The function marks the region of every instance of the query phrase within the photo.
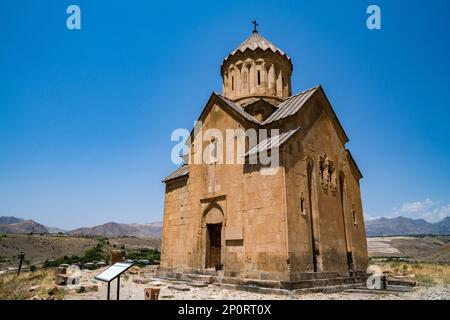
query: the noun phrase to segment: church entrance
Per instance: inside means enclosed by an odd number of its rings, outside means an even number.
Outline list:
[[[207,224],[207,233],[206,256],[206,269],[213,268],[217,270],[222,269],[221,262],[221,237],[222,223],[217,224]]]

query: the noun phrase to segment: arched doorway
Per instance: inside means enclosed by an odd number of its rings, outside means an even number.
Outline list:
[[[222,259],[221,255],[222,247],[222,237],[223,215],[221,208],[215,204],[210,206],[206,211],[204,218],[204,224],[206,231],[205,259],[205,268],[207,269],[214,268],[218,270],[222,269]]]

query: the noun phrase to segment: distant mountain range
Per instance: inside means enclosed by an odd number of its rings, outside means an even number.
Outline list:
[[[14,217],[0,217],[0,233],[62,233],[74,235],[101,236],[113,237],[130,236],[152,238],[161,238],[162,232],[162,222],[158,222],[143,224],[127,224],[111,222],[104,224],[91,227],[86,227],[68,231],[56,228],[45,226],[32,220],[25,220]],[[450,216],[437,223],[431,223],[422,219],[416,220],[403,217],[396,218],[384,218],[369,220],[365,222],[366,228],[366,233],[368,237],[386,236],[426,235],[450,235]]]
[[[81,228],[69,231],[58,228],[45,226],[32,220],[26,220],[14,217],[0,217],[0,233],[8,234],[15,233],[62,233],[74,235],[87,235],[115,237],[126,236],[144,237],[153,238],[161,238],[162,232],[162,222],[157,222],[145,224],[121,224],[112,222],[96,226]]]
[[[450,216],[437,223],[431,223],[421,219],[416,220],[403,217],[397,217],[395,218],[383,218],[365,221],[367,236],[371,237],[380,236],[394,236],[417,235],[450,235]]]
[[[68,234],[87,235],[108,236],[112,237],[127,236],[143,237],[160,238],[162,234],[162,222],[158,222],[145,224],[123,224],[111,222],[105,224],[92,227],[81,228],[74,230],[68,232]]]
[[[48,229],[43,225],[39,224],[32,220],[25,220],[17,218],[11,217],[0,217],[0,233],[8,233],[6,234],[15,233],[49,233]],[[2,223],[4,222],[10,222],[8,223]]]

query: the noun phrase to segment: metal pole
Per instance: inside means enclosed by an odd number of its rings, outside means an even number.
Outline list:
[[[120,274],[117,279],[117,300],[119,300],[120,283]]]
[[[110,282],[108,282],[107,295],[107,300],[110,300]]]
[[[18,270],[17,276],[21,275],[20,274],[23,261],[25,255],[24,252],[21,252],[19,256],[20,260]]]

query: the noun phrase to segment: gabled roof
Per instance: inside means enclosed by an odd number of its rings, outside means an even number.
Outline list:
[[[275,149],[280,147],[293,136],[296,132],[300,130],[300,128],[296,128],[287,132],[282,133],[276,136],[270,137],[262,141],[246,153],[245,156],[249,156],[250,155],[255,154],[266,151],[266,150]]]
[[[162,182],[166,182],[178,178],[185,176],[187,176],[189,172],[189,168],[188,165],[183,165],[177,169],[164,179]]]
[[[270,49],[274,53],[278,53],[283,56],[285,56],[290,62],[290,58],[280,49],[269,41],[263,37],[257,32],[253,32],[239,47],[228,55],[224,60],[226,60],[232,56],[239,52],[243,53],[247,50],[254,51],[258,49],[265,51]]]
[[[236,104],[234,102],[215,92],[212,94],[215,95],[220,99],[231,109],[242,116],[242,117],[251,122],[262,125],[261,124],[261,122],[259,121],[243,109],[243,108]]]
[[[264,121],[262,125],[268,124],[293,115],[297,113],[300,109],[308,100],[321,86],[317,86],[307,90],[295,95],[288,98],[282,102],[277,106],[277,110]]]
[[[359,179],[362,179],[363,177],[363,175],[359,168],[350,151],[351,150],[346,149],[346,151],[347,157],[352,166],[356,169],[356,173],[359,175]]]

